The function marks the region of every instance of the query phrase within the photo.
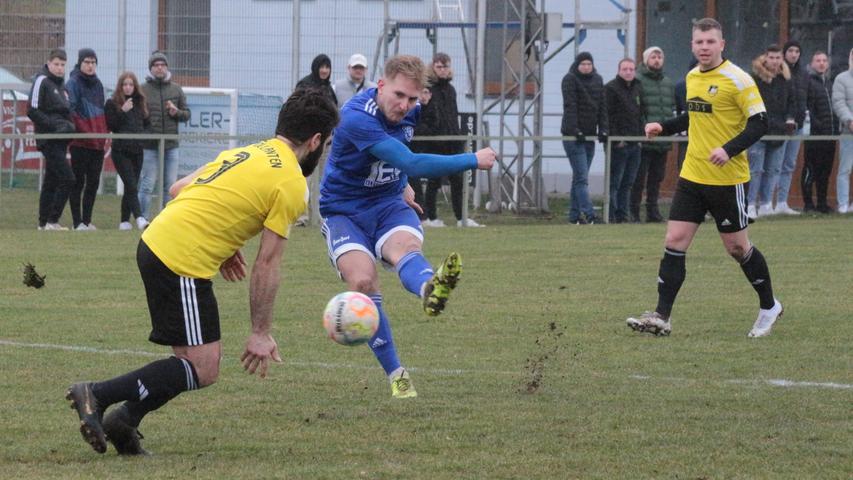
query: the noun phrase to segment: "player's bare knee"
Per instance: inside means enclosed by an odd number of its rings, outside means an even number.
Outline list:
[[[218,359],[216,361],[206,362],[200,362],[200,365],[195,366],[199,384],[200,387],[206,387],[215,383],[218,379],[220,369]]]
[[[665,238],[665,247],[679,250],[683,250],[682,244],[686,241],[687,235],[682,232],[676,231],[667,231]]]
[[[742,245],[738,244],[731,245],[726,245],[726,249],[729,255],[739,262],[743,259],[747,252],[747,251]]]
[[[377,283],[375,279],[368,275],[359,275],[350,280],[348,278],[347,283],[350,290],[356,291],[367,294],[374,293],[377,289]]]

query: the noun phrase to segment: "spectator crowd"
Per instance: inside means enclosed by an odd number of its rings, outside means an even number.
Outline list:
[[[767,134],[778,138],[761,140],[748,149],[750,179],[747,195],[747,215],[752,219],[774,215],[798,215],[804,212],[844,214],[851,210],[849,186],[853,159],[853,136],[837,140],[818,139],[804,141],[777,137],[809,135],[853,135],[853,48],[849,53],[848,69],[831,79],[828,55],[822,51],[813,52],[808,62],[801,58],[801,45],[794,40],[782,46],[770,45],[752,63],[750,71],[765,104],[769,127]],[[658,122],[687,112],[685,82],[674,83],[664,70],[664,51],[654,45],[644,51],[639,66],[629,57],[618,62],[616,77],[605,84],[595,68],[590,52],[580,52],[562,81],[563,110],[561,134],[575,139],[562,141],[572,169],[568,222],[575,224],[591,224],[603,221],[595,214],[589,194],[588,180],[596,139],[605,145],[609,136],[644,136],[644,123]],[[641,222],[641,204],[645,193],[645,222],[663,222],[659,206],[660,184],[665,177],[666,158],[672,147],[670,143],[613,141],[611,145],[609,194],[610,204],[609,223]],[[795,210],[789,204],[789,193],[802,143],[804,160],[799,181],[803,198],[803,211]],[[836,205],[829,205],[828,192],[838,144],[840,144],[836,183]],[[682,147],[678,167],[684,159]]]
[[[684,82],[675,82],[665,69],[665,52],[655,45],[643,51],[641,64],[628,57],[618,63],[616,76],[605,84],[589,51],[579,53],[561,82],[563,105],[561,133],[569,139],[562,141],[572,172],[567,220],[573,224],[601,223],[589,194],[589,174],[595,151],[595,139],[606,145],[608,136],[643,136],[646,122],[659,122],[686,111]],[[191,116],[182,87],[172,79],[166,54],[155,50],[148,60],[149,72],[141,83],[132,72],[122,72],[109,99],[97,74],[98,56],[92,48],[82,48],[66,82],[67,53],[59,48],[50,52],[47,62],[34,78],[27,111],[37,133],[146,133],[175,134]],[[803,212],[846,213],[850,210],[850,178],[853,165],[853,136],[839,140],[765,139],[754,144],[748,151],[751,178],[747,194],[747,214],[751,219],[773,215],[798,215]],[[751,73],[765,103],[771,136],[853,135],[853,49],[849,50],[849,68],[832,80],[827,53],[815,50],[807,62],[798,42],[790,41],[781,46],[771,45],[751,63]],[[92,216],[106,149],[105,139],[38,140],[36,144],[44,157],[45,170],[39,201],[38,226],[39,230],[68,230],[59,222],[66,203],[70,205],[73,230],[96,230]],[[672,143],[611,141],[609,197],[611,223],[665,221],[658,202]],[[152,198],[158,198],[161,209],[169,200],[169,186],[177,180],[179,152],[177,140],[165,140],[162,191],[154,192],[160,172],[158,141],[116,139],[111,143],[112,160],[124,185],[118,223],[119,230],[145,229],[152,214]],[[422,110],[412,147],[417,152],[451,154],[463,151],[463,142],[429,141],[430,136],[461,135],[460,121],[450,56],[437,52],[428,66],[428,81],[419,98]],[[367,78],[367,58],[358,52],[349,58],[344,76],[333,83],[331,58],[323,53],[313,59],[310,73],[299,81],[296,88],[317,88],[341,109],[356,93],[377,86]],[[462,215],[464,172],[443,178],[409,178],[418,203],[423,206],[422,224],[427,227],[445,227],[437,212],[437,196],[446,180],[450,188],[450,203],[458,226],[478,227],[483,225]],[[789,206],[789,194],[801,146],[804,160],[799,181],[803,199],[802,212]],[[830,204],[827,193],[839,143],[835,206]]]

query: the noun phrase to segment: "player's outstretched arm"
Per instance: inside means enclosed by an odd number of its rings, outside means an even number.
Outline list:
[[[487,167],[489,154],[484,153],[481,167],[480,154],[467,153],[452,155],[441,155],[421,153],[414,153],[405,145],[396,139],[390,138],[370,147],[369,152],[374,156],[413,177],[437,177],[449,175],[467,170]],[[494,152],[492,151],[492,164],[494,160]]]
[[[266,228],[262,231],[260,247],[252,269],[250,284],[250,311],[252,327],[252,332],[247,341],[245,349],[241,357],[241,361],[245,370],[252,374],[258,371],[261,378],[265,377],[270,359],[281,363],[281,359],[276,342],[270,334],[274,304],[279,284],[279,268],[287,239]]]

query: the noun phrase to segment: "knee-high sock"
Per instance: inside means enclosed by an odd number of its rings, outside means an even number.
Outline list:
[[[377,307],[380,318],[379,327],[375,335],[370,340],[368,344],[387,375],[389,375],[401,366],[394,343],[390,325],[388,318],[384,311],[382,304],[382,295],[377,293],[369,295]]]
[[[187,360],[174,357],[153,362],[137,370],[107,381],[95,383],[92,387],[93,393],[103,408],[123,400],[127,401],[126,405],[131,416],[137,425],[144,415],[159,408],[182,392],[199,388],[197,375],[194,366]]]
[[[674,302],[680,288],[683,283],[686,276],[686,252],[665,248],[664,256],[660,263],[658,279],[658,288],[659,298],[656,312],[665,318],[669,318],[673,307]]]
[[[434,272],[431,266],[423,256],[421,252],[409,252],[396,264],[396,270],[405,289],[420,298],[422,293],[422,286],[433,276]]]
[[[745,256],[740,260],[741,267],[744,273],[758,294],[760,301],[760,308],[765,309],[769,309],[773,307],[775,303],[770,276],[769,270],[765,259],[759,250],[753,245]]]

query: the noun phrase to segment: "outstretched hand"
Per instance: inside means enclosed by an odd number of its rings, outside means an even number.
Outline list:
[[[225,280],[231,282],[240,281],[244,279],[246,275],[246,262],[239,249],[220,266],[220,273]]]
[[[277,363],[282,362],[277,344],[270,334],[266,334],[252,333],[246,343],[245,349],[240,358],[243,367],[249,374],[253,374],[257,371],[261,379],[266,377],[270,358]]]
[[[490,147],[486,147],[476,152],[475,155],[477,159],[477,168],[481,170],[490,170],[497,159],[497,155],[495,151]]]

